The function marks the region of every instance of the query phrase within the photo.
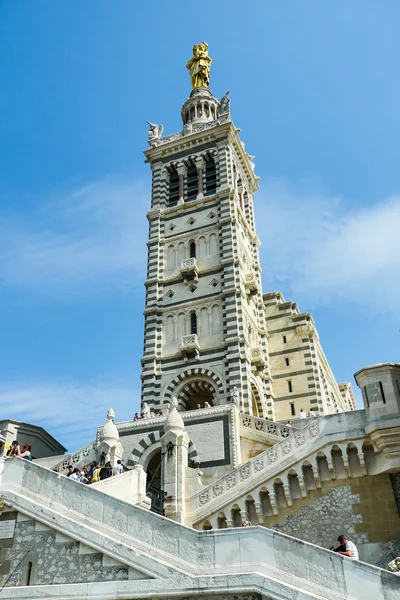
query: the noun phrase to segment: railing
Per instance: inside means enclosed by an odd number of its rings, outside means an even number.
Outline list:
[[[164,515],[165,513],[164,508],[165,498],[167,493],[161,489],[152,485],[149,485],[146,490],[146,494],[151,500],[151,511],[157,514]]]
[[[91,450],[95,449],[96,442],[94,441],[80,449],[78,452],[69,455],[53,467],[52,466],[52,470],[59,472],[63,472],[70,465],[74,466],[78,463],[83,459],[89,457]]]
[[[196,268],[197,268],[197,263],[196,258],[192,257],[192,258],[185,259],[181,261],[181,265],[180,269],[183,270],[192,270]]]
[[[182,336],[181,339],[181,348],[185,348],[188,349],[193,348],[200,349],[200,346],[197,334],[189,334],[191,335]]]
[[[191,126],[193,127],[190,130],[178,132],[164,138],[157,140],[157,145],[162,145],[181,138],[189,134],[212,128],[221,123],[218,121],[214,121],[204,124]]]
[[[253,271],[251,271],[246,273],[245,278],[245,286],[250,292],[253,291],[257,291],[257,282],[255,274]]]
[[[256,347],[251,349],[251,361],[253,364],[264,365],[266,362],[265,358],[260,348]]]
[[[254,458],[238,467],[225,476],[194,495],[191,500],[193,509],[203,508],[214,500],[223,495],[230,492],[239,486],[246,487],[246,482],[255,476],[263,474],[265,476],[269,470],[273,471],[280,462],[298,454],[300,450],[315,440],[319,434],[319,419],[315,419],[309,426],[297,432],[271,447]],[[227,504],[231,494],[226,499]]]
[[[180,272],[184,279],[186,284],[189,281],[198,281],[198,276],[199,270],[196,258],[192,257],[191,258],[185,259],[181,261]]]
[[[284,438],[287,438],[297,431],[297,430],[289,426],[280,424],[275,422],[248,415],[241,415],[241,426],[249,428],[258,431]]]

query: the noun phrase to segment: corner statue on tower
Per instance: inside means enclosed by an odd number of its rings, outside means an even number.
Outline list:
[[[193,56],[189,61],[186,66],[190,72],[192,88],[205,87],[209,87],[210,72],[210,68],[212,60],[208,55],[208,44],[204,41],[199,44],[193,46]]]

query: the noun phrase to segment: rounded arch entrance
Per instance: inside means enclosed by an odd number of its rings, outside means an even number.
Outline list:
[[[217,396],[215,388],[213,384],[205,379],[201,378],[194,378],[184,382],[176,393],[178,400],[178,405],[180,410],[194,410],[200,407],[202,408],[215,405],[215,401]]]
[[[259,391],[255,383],[252,380],[251,385],[251,400],[252,412],[253,416],[258,417],[263,417],[263,410],[262,403]]]
[[[156,488],[161,488],[162,468],[162,457],[161,448],[162,447],[158,446],[151,455],[148,460],[145,468],[146,474],[146,487],[147,489],[150,485]]]
[[[187,398],[185,390],[185,387],[189,384],[201,381],[208,383],[208,393],[213,392],[213,402],[208,401],[210,405],[217,405],[220,403],[219,398],[224,396],[224,386],[220,377],[215,373],[206,368],[199,367],[186,369],[177,375],[168,386],[165,392],[164,403],[171,402],[172,397],[177,396],[180,410],[187,410]],[[192,387],[189,397],[193,397],[192,392],[196,392]],[[204,390],[206,386],[202,384],[203,390]],[[180,397],[182,392],[183,390],[182,398]]]

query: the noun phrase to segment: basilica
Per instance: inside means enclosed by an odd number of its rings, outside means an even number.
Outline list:
[[[253,156],[248,154],[232,119],[229,91],[219,101],[210,90],[210,59],[206,42],[196,45],[187,66],[193,90],[181,108],[182,130],[163,137],[164,126],[150,122],[145,157],[151,171],[148,218],[149,226],[142,374],[141,418],[119,423],[117,405],[86,446],[68,455],[46,455],[33,461],[0,459],[0,496],[3,502],[0,523],[0,597],[10,599],[80,599],[273,600],[400,600],[400,578],[382,568],[400,553],[400,363],[375,364],[356,372],[355,381],[362,391],[364,409],[357,410],[350,382],[337,383],[324,353],[313,318],[277,291],[263,293],[254,208],[258,186]],[[95,461],[124,464],[123,474],[87,486],[65,477],[69,465],[80,468]],[[358,547],[360,562],[330,551],[343,533]]]

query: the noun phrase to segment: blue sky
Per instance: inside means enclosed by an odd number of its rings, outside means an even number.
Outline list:
[[[2,415],[42,425],[71,450],[91,441],[111,405],[118,420],[128,420],[139,407],[147,224],[145,213],[149,206],[150,174],[142,153],[147,144],[146,119],[163,124],[167,135],[181,129],[180,108],[191,90],[186,66],[193,44],[206,39],[212,59],[211,89],[218,98],[230,89],[232,116],[249,153],[256,155],[256,170],[262,181],[255,202],[265,291],[278,290],[314,316],[323,346],[338,381],[350,381],[354,372],[366,364],[399,360],[400,226],[399,112],[400,80],[398,73],[400,4],[394,1],[351,0],[346,3],[292,0],[288,2],[221,0],[207,10],[193,11],[187,2],[93,0],[62,2],[51,0],[0,0],[0,332],[0,405]]]

